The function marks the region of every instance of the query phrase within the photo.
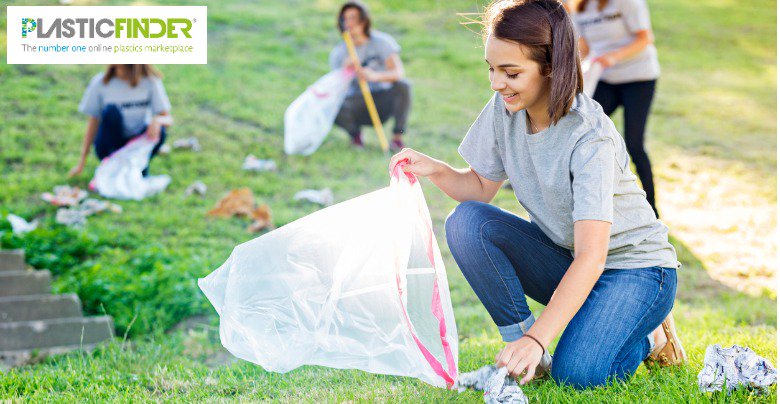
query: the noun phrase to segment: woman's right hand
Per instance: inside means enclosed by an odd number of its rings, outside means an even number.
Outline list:
[[[83,171],[84,167],[84,163],[79,163],[79,164],[75,166],[69,171],[68,176],[70,178],[80,175]]]
[[[404,148],[403,150],[393,156],[390,161],[389,169],[391,172],[398,162],[405,159],[408,160],[408,164],[403,167],[403,171],[420,176],[427,177],[439,173],[444,165],[442,162],[412,149]]]

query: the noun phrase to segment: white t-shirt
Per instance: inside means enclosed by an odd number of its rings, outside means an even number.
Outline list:
[[[171,107],[169,100],[161,80],[157,77],[143,77],[135,87],[131,87],[127,81],[114,77],[105,85],[102,81],[105,73],[99,73],[93,77],[88,86],[79,105],[79,111],[88,115],[99,118],[107,105],[112,104],[116,105],[122,114],[124,130],[123,136],[129,138],[138,135],[151,121],[152,115],[157,115],[165,111],[170,111]]]
[[[400,53],[401,47],[393,37],[386,33],[376,30],[371,30],[369,39],[364,43],[354,48],[363,68],[364,67],[369,68],[375,71],[382,72],[387,70],[386,63],[387,58],[394,54]],[[343,66],[345,59],[349,58],[349,54],[345,43],[342,41],[332,50],[329,59],[329,63],[332,69],[337,69]],[[392,83],[388,82],[369,82],[369,87],[371,92],[386,90],[392,87]],[[354,79],[347,96],[360,94],[359,83]]]
[[[590,0],[583,11],[573,13],[572,18],[579,35],[585,39],[590,49],[590,56],[597,57],[625,46],[633,42],[638,31],[651,29],[651,25],[648,8],[644,0],[609,0],[605,8],[599,12],[597,0]],[[645,49],[633,56],[624,60],[605,70],[601,77],[601,81],[613,84],[653,80],[660,76],[660,67],[657,56],[657,50],[653,44],[649,44]]]

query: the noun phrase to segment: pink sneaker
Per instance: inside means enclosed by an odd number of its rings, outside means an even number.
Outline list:
[[[351,145],[356,148],[361,149],[365,148],[362,139],[362,133],[360,133],[356,136],[351,138]]]
[[[393,140],[390,144],[390,149],[391,151],[396,152],[400,151],[405,147],[404,143],[400,140]]]

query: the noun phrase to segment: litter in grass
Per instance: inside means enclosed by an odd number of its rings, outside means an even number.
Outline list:
[[[460,374],[455,386],[460,393],[470,388],[484,392],[483,398],[485,402],[490,404],[497,403],[527,404],[528,400],[514,378],[508,376],[508,370],[504,367],[497,369],[492,365],[486,365],[473,372],[468,372]]]
[[[195,137],[188,137],[186,138],[178,139],[173,142],[173,149],[186,149],[191,150],[195,152],[201,152],[201,147],[197,138]]]
[[[707,346],[704,361],[704,366],[698,376],[698,384],[701,392],[716,392],[726,390],[727,394],[741,385],[764,392],[768,391],[768,387],[776,383],[777,373],[773,365],[766,359],[759,356],[749,348],[734,345],[729,348],[722,348],[719,344]]]
[[[106,201],[99,200],[92,198],[87,198],[78,206],[67,208],[62,208],[58,209],[55,219],[56,223],[74,227],[82,227],[86,225],[88,217],[101,212],[108,211],[115,213],[122,213],[122,206]]]
[[[56,206],[77,206],[82,200],[88,196],[88,192],[77,187],[73,187],[65,185],[54,186],[53,192],[45,192],[41,194],[41,199]]]
[[[217,203],[215,207],[206,214],[206,215],[226,218],[235,216],[252,218],[253,222],[246,229],[251,232],[259,232],[264,229],[273,228],[270,208],[266,205],[256,206],[253,194],[249,188],[242,188],[231,191],[221,199]]]
[[[328,206],[332,205],[334,201],[334,197],[333,193],[330,188],[326,188],[321,190],[314,190],[310,189],[297,192],[294,196],[294,200],[297,201],[303,200],[322,205],[323,206]]]
[[[243,170],[259,172],[273,171],[277,171],[278,167],[275,161],[270,159],[259,159],[251,154],[246,157],[242,166]]]
[[[190,196],[196,194],[200,196],[205,196],[206,192],[207,192],[207,188],[206,184],[200,181],[195,181],[185,189],[185,196]]]
[[[18,235],[22,235],[26,233],[36,229],[38,226],[38,220],[33,220],[32,222],[28,222],[23,218],[17,215],[9,213],[6,217],[10,223],[12,228],[13,234]]]

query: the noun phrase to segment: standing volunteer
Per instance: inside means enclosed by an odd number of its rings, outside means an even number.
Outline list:
[[[637,172],[648,201],[658,217],[655,201],[654,183],[651,164],[644,146],[645,129],[655,90],[656,82],[660,74],[660,68],[653,40],[648,8],[644,0],[579,0],[574,2],[573,20],[580,35],[579,44],[582,58],[591,56],[605,68],[594,94],[593,99],[601,105],[606,115],[610,115],[622,104],[624,111],[624,133],[626,145]]]
[[[97,157],[101,160],[121,148],[131,140],[139,136],[146,136],[158,142],[151,153],[151,157],[155,156],[166,139],[166,128],[170,123],[170,103],[161,79],[162,75],[150,65],[109,65],[106,71],[95,75],[90,82],[79,105],[79,111],[88,115],[87,127],[81,151],[79,163],[70,171],[69,176],[79,175],[84,169],[86,158],[93,143]],[[143,172],[144,177],[148,174],[148,166]]]
[[[367,81],[380,118],[383,123],[390,117],[394,117],[393,137],[389,147],[396,151],[404,147],[402,139],[406,129],[411,100],[411,87],[408,81],[404,79],[404,68],[399,55],[400,47],[393,37],[388,34],[372,29],[370,16],[366,6],[359,2],[349,1],[342,6],[338,15],[338,28],[348,32],[353,40],[360,65],[355,67],[359,77]],[[359,148],[363,147],[361,126],[373,124],[357,80],[352,84],[335,120],[335,124],[346,130],[350,137],[353,145]],[[332,70],[353,65],[346,44],[342,41],[332,50],[329,60]]]
[[[504,366],[524,384],[538,374],[549,372],[557,382],[583,388],[629,378],[643,360],[657,361],[661,365],[677,365],[686,360],[670,314],[676,295],[678,262],[674,248],[668,241],[668,228],[656,218],[630,170],[625,143],[600,105],[582,93],[583,81],[573,24],[560,2],[551,0],[493,2],[484,15],[485,53],[493,95],[467,133],[458,150],[470,167],[462,170],[408,148],[392,157],[391,166],[408,158],[404,171],[427,177],[445,193],[460,203],[446,220],[446,237],[453,257],[492,318],[506,344],[496,358],[498,367]],[[522,206],[529,212],[531,222],[489,204],[507,178]],[[527,296],[547,306],[536,320],[527,302]],[[561,335],[552,359],[546,350],[556,336]]]

